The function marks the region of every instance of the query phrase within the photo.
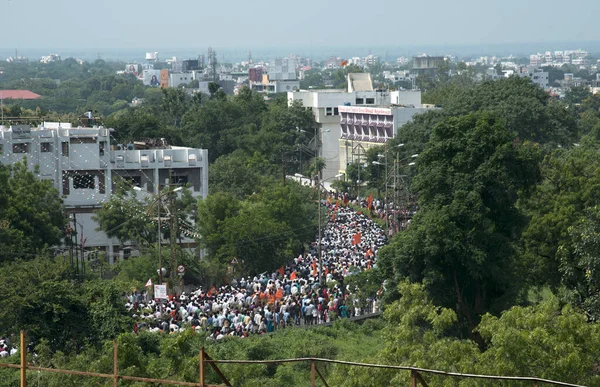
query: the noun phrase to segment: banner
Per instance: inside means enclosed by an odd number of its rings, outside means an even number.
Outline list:
[[[169,87],[169,74],[168,70],[164,69],[162,70],[160,70],[160,86],[161,88],[165,88]]]
[[[154,285],[154,298],[157,299],[168,299],[167,290],[167,285],[165,284],[161,284],[163,285]]]

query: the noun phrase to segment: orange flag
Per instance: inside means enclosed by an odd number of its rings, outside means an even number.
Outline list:
[[[373,199],[373,195],[371,194],[367,199],[367,207],[370,211],[371,210]]]
[[[283,292],[282,288],[279,288],[276,293],[275,296],[275,298],[279,300],[279,299],[283,298]]]
[[[290,276],[290,280],[295,280],[297,277],[295,270],[294,272],[292,272]]]
[[[317,261],[313,261],[311,265],[313,270],[316,270],[317,263],[315,262]]]
[[[356,245],[360,244],[361,240],[361,233],[359,232],[352,237],[352,245]]]
[[[366,252],[366,254],[364,254],[368,257],[371,257],[373,254],[372,250],[370,247]]]
[[[343,200],[344,206],[347,206],[349,202],[349,198],[346,194],[344,197],[344,202]]]
[[[282,266],[278,271],[281,275],[282,276],[284,275],[285,271],[284,266]]]
[[[348,63],[348,61],[347,60],[343,60],[340,65],[343,67],[347,65]]]
[[[212,286],[208,292],[208,295],[211,296],[215,293],[217,293],[217,290],[215,286]]]

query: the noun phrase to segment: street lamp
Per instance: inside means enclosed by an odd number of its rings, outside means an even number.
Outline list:
[[[317,183],[318,197],[317,203],[318,209],[318,242],[317,255],[319,270],[318,272],[319,282],[322,285],[324,282],[323,278],[322,259],[322,240],[321,211],[321,197],[322,193],[321,188],[326,181],[344,176],[344,174],[342,173],[329,178],[323,180]],[[295,174],[295,176],[302,178],[307,178],[300,174]],[[318,175],[314,178],[318,179]]]
[[[325,282],[323,277],[322,258],[322,247],[321,224],[321,196],[322,192],[321,189],[326,181],[334,178],[338,178],[344,175],[342,174],[337,174],[337,175],[319,182],[318,189],[318,257],[319,272],[318,270],[319,284],[322,286]],[[316,178],[320,177],[317,174]]]
[[[164,269],[162,266],[161,239],[161,207],[160,207],[163,196],[180,191],[184,188],[180,186],[170,190],[165,190],[157,196],[157,197],[150,205],[148,212],[149,212],[153,204],[157,202],[157,233],[159,265],[159,269],[157,270],[159,275],[159,284],[162,284],[163,277],[164,273]],[[172,242],[171,245],[171,264],[170,270],[173,271],[174,256],[174,252]],[[143,191],[140,187],[135,186],[132,188],[136,191]],[[170,216],[170,220],[172,220],[173,215],[171,212]],[[171,237],[172,239],[173,230],[171,230]]]

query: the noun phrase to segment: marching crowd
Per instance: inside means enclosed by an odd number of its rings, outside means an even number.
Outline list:
[[[291,326],[319,324],[331,321],[336,318],[344,318],[378,311],[378,296],[362,300],[358,294],[358,288],[347,283],[347,277],[373,267],[378,249],[386,243],[385,232],[364,214],[347,207],[348,198],[334,196],[322,203],[329,209],[330,219],[322,230],[321,247],[322,269],[318,265],[318,241],[314,242],[305,253],[296,257],[288,264],[269,274],[238,278],[219,288],[203,289],[170,297],[167,303],[146,299],[143,294],[129,294],[126,306],[137,320],[134,331],[144,330],[175,333],[185,329],[193,329],[209,332],[210,337],[219,340],[226,336],[237,336],[244,337],[251,334],[263,334],[279,329]],[[324,284],[319,283],[319,270],[326,279]],[[370,209],[373,203],[367,203]]]

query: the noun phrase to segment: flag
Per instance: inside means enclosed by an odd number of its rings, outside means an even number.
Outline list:
[[[145,285],[145,287],[151,287],[152,285],[152,281],[150,277],[149,279]]]
[[[313,261],[311,265],[313,270],[316,270],[317,263],[315,262],[317,261]]]
[[[290,276],[290,280],[295,280],[297,277],[295,270],[294,272],[292,272]]]
[[[371,248],[369,248],[366,252],[366,254],[365,252],[366,257],[370,257],[373,256],[373,253]]]
[[[373,195],[371,194],[367,199],[367,207],[370,211],[371,210],[373,199]]]
[[[284,266],[283,266],[277,271],[279,272],[281,276],[283,276],[285,272]]]
[[[361,240],[361,233],[359,232],[352,237],[352,245],[356,245],[360,244]]]
[[[215,286],[212,286],[208,292],[207,294],[210,296],[211,296],[215,293],[217,293],[217,290]]]
[[[278,300],[282,298],[283,298],[283,291],[281,287],[277,290],[277,291],[275,295],[275,298]]]
[[[347,60],[343,60],[341,63],[342,68],[343,67],[347,65],[348,63],[348,61]]]
[[[349,198],[348,195],[344,195],[344,202],[343,200],[344,206],[347,206],[349,202]]]

